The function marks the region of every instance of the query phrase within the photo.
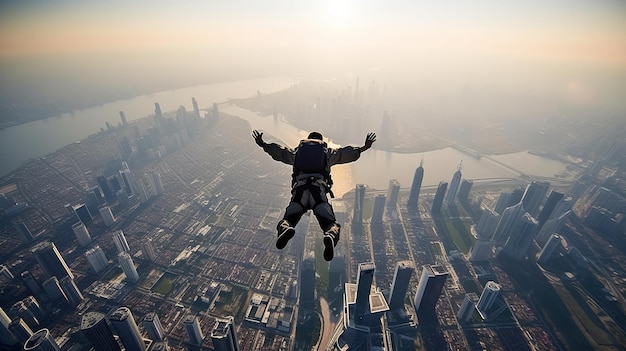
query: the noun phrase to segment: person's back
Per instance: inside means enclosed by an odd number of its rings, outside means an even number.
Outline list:
[[[274,159],[293,166],[292,181],[292,196],[283,218],[277,226],[278,234],[276,245],[277,249],[282,249],[295,234],[295,226],[306,211],[312,209],[324,233],[324,258],[328,261],[332,260],[334,253],[334,248],[339,240],[340,226],[336,221],[333,209],[329,202],[326,194],[329,193],[332,197],[330,168],[332,165],[356,161],[362,152],[370,148],[377,136],[373,133],[368,134],[363,147],[348,146],[337,149],[329,149],[324,141],[321,133],[313,132],[293,150],[275,143],[265,143],[260,132],[253,130],[253,137],[258,145]]]

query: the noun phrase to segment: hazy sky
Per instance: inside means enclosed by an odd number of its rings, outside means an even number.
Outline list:
[[[467,85],[558,96],[575,104],[596,104],[623,112],[626,93],[626,0],[485,1],[274,1],[10,1],[0,0],[0,75],[4,91],[9,81],[17,86],[36,83],[39,79],[62,79],[68,84],[80,85],[84,79],[99,80],[104,87],[122,82],[143,88],[151,84],[184,85],[186,81],[216,79],[241,78],[247,75],[284,74],[299,77],[382,71],[422,82],[412,87],[418,91],[443,91],[451,87]]]

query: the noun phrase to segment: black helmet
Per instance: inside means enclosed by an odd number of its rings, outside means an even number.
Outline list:
[[[308,136],[307,138],[310,139],[314,139],[323,140],[323,137],[321,133],[319,132],[311,132]]]

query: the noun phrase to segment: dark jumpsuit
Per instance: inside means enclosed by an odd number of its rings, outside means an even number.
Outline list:
[[[335,215],[331,205],[328,202],[327,193],[328,189],[325,185],[329,180],[324,178],[322,174],[316,173],[314,174],[307,174],[293,175],[292,188],[291,192],[292,196],[290,202],[285,211],[283,219],[277,226],[286,225],[295,227],[304,213],[311,209],[314,213],[322,230],[326,233],[336,222]],[[347,146],[339,148],[327,148],[326,154],[327,160],[326,165],[326,173],[330,175],[330,167],[337,164],[342,164],[357,161],[360,156],[360,148],[356,146]],[[293,149],[274,143],[267,143],[263,146],[263,150],[271,156],[274,160],[293,165],[297,148]]]

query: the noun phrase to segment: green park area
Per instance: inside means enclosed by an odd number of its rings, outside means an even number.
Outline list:
[[[172,291],[174,287],[174,284],[177,278],[177,276],[171,273],[165,272],[161,277],[155,284],[152,288],[151,291],[158,293],[164,296],[168,296]]]
[[[472,224],[472,221],[469,215],[455,206],[451,206],[443,211],[443,216],[434,219],[441,238],[448,251],[456,249],[466,254],[474,244],[476,240],[471,234],[470,228]]]
[[[243,288],[235,286],[229,289],[222,290],[215,304],[213,312],[218,315],[226,316],[230,315],[234,316],[237,321],[243,319],[245,311],[248,305],[252,293]]]

